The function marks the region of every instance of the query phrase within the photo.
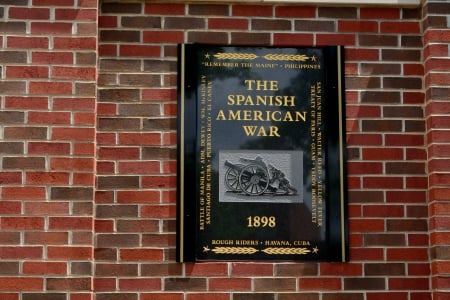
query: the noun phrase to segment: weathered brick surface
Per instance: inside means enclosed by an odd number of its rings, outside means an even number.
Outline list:
[[[92,285],[93,217],[94,147],[85,147],[84,151],[78,150],[79,140],[83,140],[85,145],[94,144],[95,116],[95,88],[88,92],[87,85],[95,86],[96,75],[96,31],[87,28],[96,28],[97,5],[91,2],[66,0],[59,1],[1,0],[0,33],[3,47],[0,51],[1,89],[0,98],[2,109],[0,116],[0,129],[2,137],[2,176],[8,174],[2,181],[0,219],[1,260],[6,261],[0,265],[1,299],[53,299],[57,300],[78,299],[89,299],[92,293]],[[15,180],[14,170],[22,170],[21,180]],[[82,200],[90,203],[76,204],[70,202]],[[15,210],[15,204],[21,204],[21,210]],[[14,238],[19,234],[23,237],[18,240]],[[11,271],[17,266],[17,272]]]

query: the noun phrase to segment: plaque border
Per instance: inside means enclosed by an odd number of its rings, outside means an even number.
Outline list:
[[[195,249],[199,246],[196,224],[197,220],[197,203],[190,198],[196,198],[195,178],[192,174],[196,164],[196,142],[197,134],[195,126],[197,119],[197,102],[195,90],[197,83],[197,64],[187,62],[186,52],[195,53],[205,47],[261,47],[259,46],[192,44],[178,44],[178,75],[177,79],[178,113],[177,123],[178,127],[177,140],[177,213],[176,225],[177,229],[176,258],[177,262],[198,262]],[[326,122],[339,125],[327,127],[327,171],[326,175],[327,185],[334,188],[328,188],[326,195],[327,207],[327,217],[328,226],[326,231],[329,248],[339,251],[331,252],[326,261],[345,262],[349,260],[347,197],[347,184],[345,128],[345,97],[344,46],[303,47],[289,46],[278,47],[274,46],[267,46],[263,48],[323,48],[326,54],[325,61],[328,71],[337,75],[330,77],[338,81],[330,80],[325,87],[330,94],[337,95],[338,101],[327,101],[328,112],[337,110],[338,114],[327,114],[326,118],[332,119]],[[332,198],[340,201],[328,201]],[[312,260],[295,260],[304,262]],[[339,172],[329,172],[335,169]],[[266,260],[256,260],[260,262]]]

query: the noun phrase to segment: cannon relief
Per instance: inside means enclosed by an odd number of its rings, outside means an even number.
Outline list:
[[[233,163],[227,160],[224,163],[227,168],[225,175],[225,184],[229,192],[242,193],[251,196],[256,196],[265,194],[280,195],[297,195],[297,189],[291,185],[289,181],[281,170],[270,164],[266,164],[261,156],[257,156],[256,158],[252,159],[241,157],[239,159],[239,163]]]

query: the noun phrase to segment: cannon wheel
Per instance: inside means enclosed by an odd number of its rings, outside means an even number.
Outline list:
[[[242,170],[239,175],[239,184],[243,192],[249,195],[260,195],[264,193],[267,189],[269,185],[269,175],[267,171],[264,167],[255,164],[246,165]]]
[[[225,183],[228,188],[233,191],[241,191],[241,188],[239,182],[239,178],[240,170],[245,166],[241,164],[235,164],[234,167],[229,167],[226,172],[225,175]]]

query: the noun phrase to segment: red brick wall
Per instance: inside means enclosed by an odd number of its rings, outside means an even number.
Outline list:
[[[450,97],[450,21],[449,17],[450,11],[450,3],[429,0],[424,7],[423,37],[424,41],[424,59],[426,104],[425,108],[427,125],[429,190],[428,194],[429,210],[430,257],[431,261],[431,280],[433,291],[433,299],[442,300],[449,299],[450,251],[450,192],[449,186],[450,180],[449,173],[450,145],[450,127],[448,122],[450,115],[449,103]]]
[[[450,276],[449,231],[449,113],[449,3],[429,0],[420,8],[286,6],[282,5],[168,4],[123,1],[69,0],[0,0],[0,137],[0,300],[7,300],[166,300],[222,299],[231,300],[281,300],[296,299],[319,300],[365,300],[386,299],[407,300],[449,299]],[[346,73],[350,248],[350,263],[231,263],[179,264],[175,262],[176,144],[176,44],[193,42],[268,45],[310,45],[343,44],[346,48]]]
[[[0,106],[0,151],[1,155],[0,166],[0,299],[5,300],[60,300],[64,299],[79,300],[92,299],[92,282],[94,239],[93,225],[95,168],[96,98],[97,24],[98,7],[96,0],[0,0]]]

